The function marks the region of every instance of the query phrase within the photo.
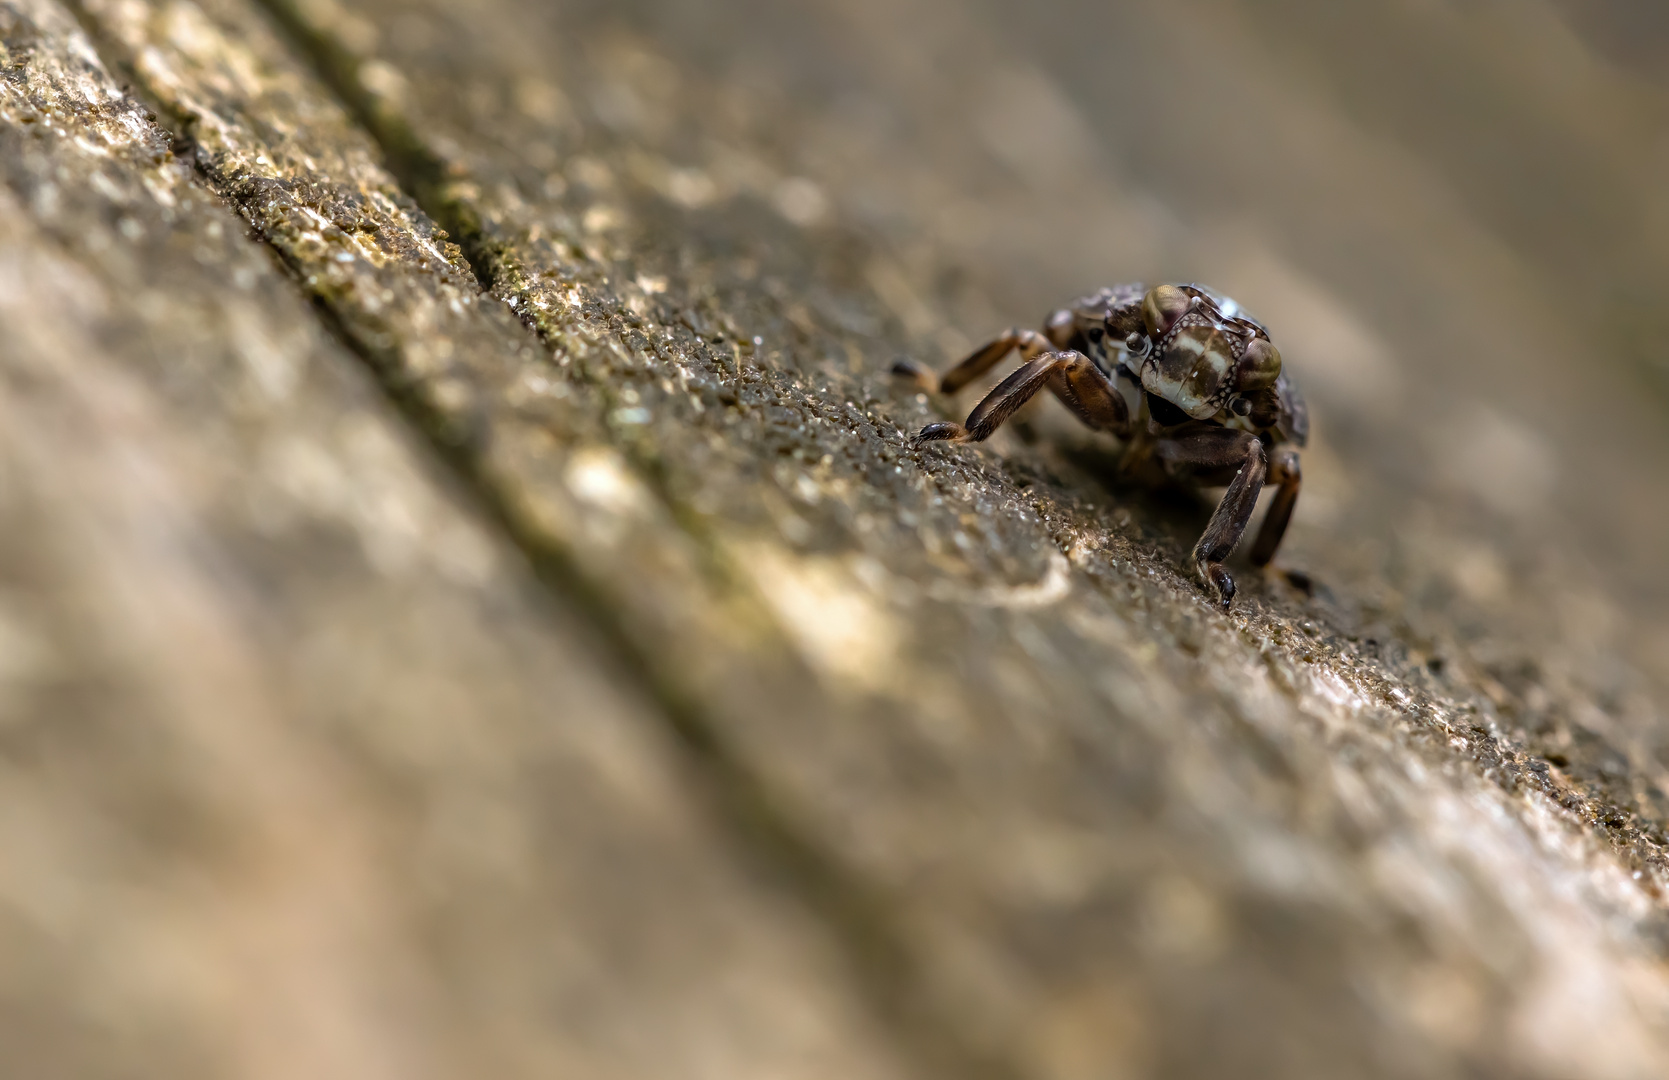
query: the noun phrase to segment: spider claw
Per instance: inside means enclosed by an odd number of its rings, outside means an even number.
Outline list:
[[[961,424],[950,422],[937,422],[926,426],[912,439],[912,443],[919,444],[934,441],[962,441],[966,435],[966,430]]]
[[[1219,595],[1222,608],[1225,612],[1229,610],[1238,588],[1231,575],[1219,564],[1211,564],[1203,568],[1205,578],[1215,587]]]

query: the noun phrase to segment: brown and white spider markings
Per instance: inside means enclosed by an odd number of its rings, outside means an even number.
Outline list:
[[[1227,610],[1237,589],[1223,564],[1241,540],[1265,482],[1279,485],[1250,553],[1253,564],[1265,566],[1277,550],[1297,501],[1301,480],[1298,450],[1308,439],[1308,413],[1265,327],[1229,299],[1196,284],[1146,286],[1133,284],[1108,287],[1051,314],[1041,331],[1010,328],[937,379],[912,361],[899,361],[894,370],[940,392],[953,394],[1019,348],[1023,363],[976,406],[963,423],[930,423],[914,441],[983,441],[1039,391],[1048,387],[1086,426],[1115,435],[1128,444],[1120,466],[1128,471],[1155,458],[1170,476],[1227,488],[1193,552],[1194,565]]]

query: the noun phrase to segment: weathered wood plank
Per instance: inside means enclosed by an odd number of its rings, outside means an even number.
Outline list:
[[[266,88],[305,85],[306,63],[272,43],[251,8],[211,3],[192,50],[178,48],[169,7],[108,9],[106,25],[150,90],[205,144],[208,175],[259,220],[273,204],[240,197],[237,177],[266,168],[324,193],[314,208],[348,225],[331,193],[402,182],[454,231],[500,299],[512,302],[552,351],[519,374],[473,364],[451,404],[484,434],[459,450],[533,546],[571,560],[675,709],[684,707],[760,778],[794,843],[885,898],[846,929],[854,951],[881,939],[901,955],[872,972],[878,1007],[903,1010],[902,1032],[966,1065],[1041,1077],[1099,1071],[1458,1074],[1482,1050],[1425,1016],[1425,987],[1442,984],[1540,1054],[1534,1017],[1582,1016],[1551,1040],[1567,1054],[1642,1076],[1658,1061],[1656,1006],[1630,992],[1626,945],[1606,927],[1654,910],[1627,872],[1662,873],[1655,840],[1636,833],[1619,864],[1548,809],[1603,812],[1593,793],[1556,784],[1475,719],[1488,698],[1464,682],[1441,686],[1303,622],[1316,614],[1275,586],[1231,621],[1212,616],[1158,539],[1064,498],[1050,474],[1022,463],[999,469],[974,453],[910,455],[899,435],[933,414],[877,376],[909,330],[896,321],[934,294],[858,241],[783,220],[792,174],[759,145],[691,147],[681,133],[711,130],[719,101],[628,41],[587,58],[566,26],[511,3],[451,10],[367,3],[290,12],[318,69],[383,144],[397,177],[331,161],[337,131],[287,121],[295,105]],[[513,408],[532,371],[568,389],[569,410],[540,415],[536,430]],[[305,281],[328,265],[307,235],[268,232]],[[312,286],[351,331],[364,294]],[[1605,973],[1595,997],[1569,994],[1572,968]],[[386,365],[441,402],[418,364]],[[426,229],[410,211],[378,220],[379,230]],[[596,524],[607,511],[628,517],[614,533]],[[891,281],[891,306],[865,282]],[[773,625],[799,658],[769,642]]]
[[[302,294],[101,67],[67,15],[45,2],[0,5],[0,792],[0,1071],[9,1076],[896,1076],[890,1053],[856,1005],[822,931],[738,858],[649,703],[596,647],[587,622],[542,592],[526,565],[392,412],[361,363],[324,332]],[[424,247],[442,310],[460,271]],[[463,351],[472,339],[439,311],[434,336]]]
[[[1501,724],[1495,687],[1459,646],[1445,678],[1425,670],[1420,633],[1352,602],[1308,601],[1273,579],[1224,620],[1174,568],[1188,526],[1148,507],[1132,519],[1049,451],[909,453],[900,434],[936,414],[880,375],[896,352],[953,328],[934,258],[906,259],[863,237],[772,142],[797,116],[705,80],[594,12],[514,3],[273,5],[300,44],[286,48],[257,7],[220,0],[202,6],[89,3],[103,42],[192,140],[204,178],[243,212],[414,418],[445,448],[560,592],[582,597],[595,626],[731,799],[731,823],[787,865],[868,976],[870,1005],[932,1063],[1013,1075],[1464,1075],[1470,1069],[1654,1075],[1663,1059],[1662,971],[1629,957],[1660,937],[1661,834],[1617,818],[1615,789],[1561,778]],[[1309,544],[1334,581],[1350,581],[1350,554]],[[473,267],[436,242],[432,217],[454,232]],[[506,306],[473,293],[471,268]]]

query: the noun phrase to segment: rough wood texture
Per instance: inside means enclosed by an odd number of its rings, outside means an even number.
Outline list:
[[[1248,83],[1268,122],[1240,128],[1194,99],[1094,128],[1024,49],[1013,15],[922,0],[773,6],[399,1],[3,3],[4,581],[0,604],[6,782],[1,1036],[39,1074],[1183,1077],[1658,1076],[1669,1067],[1664,628],[1650,601],[1666,532],[1663,421],[1621,363],[1559,378],[1586,349],[1621,347],[1639,313],[1586,270],[1560,295],[1537,268],[1572,255],[1559,235],[1516,257],[1420,168],[1372,141],[1374,97],[1346,112],[1283,76]],[[886,379],[900,352],[939,362],[979,336],[1104,279],[1171,273],[1221,282],[1271,321],[1321,420],[1285,564],[1317,581],[1313,594],[1247,573],[1241,606],[1225,618],[1178,569],[1204,508],[1103,486],[1110,452],[1036,409],[1026,440],[914,451],[903,437],[947,408]],[[1180,38],[1173,4],[1121,8],[1129,77],[1155,85],[1169,64],[1235,71],[1349,29],[1276,4],[1264,39],[1233,4],[1198,0]],[[1499,54],[1578,71],[1590,157],[1634,177],[1620,139],[1659,107],[1638,88],[1591,74],[1550,12],[1530,5],[1501,51],[1467,53],[1499,87],[1529,93]],[[1445,18],[1446,41],[1499,31],[1476,15],[1362,16],[1386,40]],[[1618,257],[1645,283],[1667,264],[1649,235]],[[1622,182],[1582,193],[1599,229],[1607,201],[1660,198]],[[1356,197],[1306,193],[1293,157]],[[1138,185],[1209,211],[1166,219]],[[1094,101],[1095,66],[1082,57],[1063,85]],[[1104,14],[1047,40],[1069,58]],[[1221,207],[1284,179],[1255,216]],[[1549,317],[1604,309],[1605,334]],[[1534,102],[1505,110],[1562,131]],[[1441,128],[1414,146],[1441,167]],[[1247,188],[1207,166],[1243,163]]]
[[[720,832],[649,702],[593,643],[584,619],[543,593],[520,554],[459,494],[271,260],[93,60],[62,11],[34,3],[3,12],[7,69],[0,233],[4,555],[4,732],[0,1054],[12,1076],[896,1075],[810,920],[759,881]]]

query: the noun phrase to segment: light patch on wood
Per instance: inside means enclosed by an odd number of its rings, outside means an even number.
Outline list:
[[[980,601],[986,605],[1012,609],[1032,609],[1050,606],[1069,596],[1071,586],[1070,565],[1065,555],[1058,551],[1052,551],[1043,577],[1035,583],[1017,586],[993,586],[980,594]]]
[[[362,86],[371,93],[392,103],[400,103],[404,98],[409,87],[404,76],[390,64],[377,60],[370,60],[359,66],[358,78]]]
[[[821,222],[829,213],[829,201],[822,188],[812,180],[802,177],[792,177],[780,182],[773,193],[773,203],[780,214],[791,223],[803,227],[811,227]]]
[[[806,660],[823,675],[868,691],[880,690],[887,684],[902,643],[898,623],[866,591],[852,570],[838,560],[822,558],[799,558],[771,544],[753,544],[742,550],[740,564],[748,569],[767,603]]]
[[[645,514],[649,506],[649,495],[639,480],[632,475],[619,455],[604,447],[590,447],[579,451],[574,455],[565,472],[566,485],[580,500],[617,517],[638,517]]]
[[[1469,544],[1460,548],[1446,567],[1452,580],[1461,593],[1475,602],[1486,603],[1499,601],[1505,596],[1510,584],[1507,569],[1499,555],[1490,547],[1479,544]]]

